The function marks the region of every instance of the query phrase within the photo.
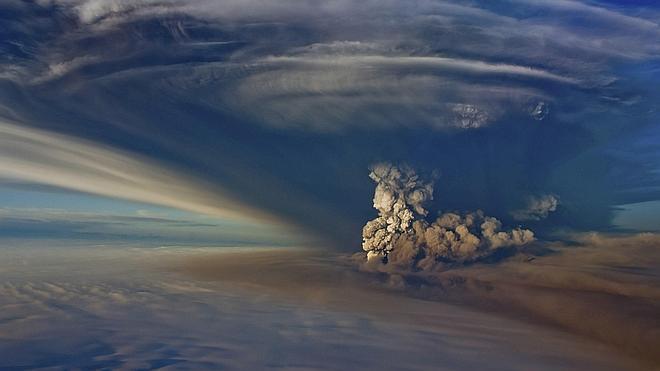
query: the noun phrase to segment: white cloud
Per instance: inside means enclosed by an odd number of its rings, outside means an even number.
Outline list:
[[[579,81],[567,76],[563,76],[547,71],[525,66],[506,64],[490,63],[485,61],[429,56],[422,57],[408,56],[386,56],[376,55],[354,56],[339,56],[325,55],[327,56],[316,58],[288,57],[272,57],[266,58],[265,63],[292,63],[304,66],[310,65],[316,67],[332,67],[369,68],[378,67],[386,69],[391,68],[433,68],[460,71],[477,74],[496,74],[534,78],[550,80],[570,84],[575,84]]]
[[[90,65],[100,60],[100,58],[86,55],[87,56],[74,57],[73,59],[65,61],[59,61],[49,65],[47,71],[42,75],[35,78],[32,82],[37,84],[61,77],[77,69],[85,66]]]

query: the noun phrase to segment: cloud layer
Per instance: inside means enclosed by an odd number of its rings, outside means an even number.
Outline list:
[[[532,368],[544,370],[597,368],[601,370],[636,369],[636,362],[604,347],[545,327],[433,301],[420,300],[368,286],[371,279],[349,271],[336,258],[323,259],[315,252],[287,251],[222,252],[215,249],[148,249],[132,246],[124,247],[55,245],[42,239],[37,245],[24,242],[20,245],[3,243],[0,251],[0,368],[193,368],[232,369],[295,368],[340,370],[357,366],[367,371],[400,366],[412,370],[425,370],[439,365],[448,370],[474,368]]]

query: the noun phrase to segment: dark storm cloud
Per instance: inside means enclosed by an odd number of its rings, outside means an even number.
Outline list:
[[[6,118],[152,157],[221,186],[225,198],[272,213],[319,234],[357,245],[362,222],[370,217],[370,185],[365,170],[376,161],[406,161],[417,168],[442,172],[441,204],[452,211],[480,209],[502,218],[524,207],[530,197],[556,193],[563,205],[537,227],[606,228],[611,221],[611,206],[626,200],[646,201],[659,195],[639,189],[641,185],[658,182],[653,163],[640,168],[640,156],[622,157],[610,150],[614,141],[634,143],[635,134],[657,119],[657,59],[659,52],[658,8],[616,7],[612,5],[566,1],[523,1],[462,3],[451,1],[328,1],[130,1],[58,0],[8,3],[4,7],[0,93],[0,111]],[[630,173],[625,184],[610,178],[618,171]]]

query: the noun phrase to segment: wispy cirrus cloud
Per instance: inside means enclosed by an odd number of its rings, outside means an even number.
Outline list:
[[[408,68],[413,69],[426,69],[448,70],[458,72],[465,72],[477,74],[489,74],[542,79],[571,84],[577,84],[578,80],[535,68],[517,65],[491,63],[483,61],[432,56],[419,57],[411,56],[386,56],[380,55],[342,56],[322,55],[314,57],[269,57],[265,59],[265,63],[298,65],[350,67],[359,66],[372,68],[378,66],[383,68],[402,69]]]
[[[576,79],[539,69],[517,65],[491,63],[483,61],[432,56],[423,57],[375,54],[376,46],[347,42],[325,45],[313,44],[310,54],[297,52],[290,56],[270,56],[253,64],[254,73],[240,81],[235,89],[230,89],[223,99],[232,103],[234,108],[267,123],[283,128],[299,128],[333,132],[354,126],[377,128],[414,125],[438,129],[456,129],[477,128],[491,124],[506,112],[514,112],[522,116],[540,103],[551,99],[546,93],[533,87],[533,81],[545,81],[570,87],[580,83]],[[508,86],[497,81],[503,78],[511,81]]]

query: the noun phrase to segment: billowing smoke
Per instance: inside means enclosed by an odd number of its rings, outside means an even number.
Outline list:
[[[559,204],[559,197],[551,194],[545,194],[547,195],[535,196],[530,196],[527,200],[525,208],[519,209],[512,212],[511,215],[517,220],[523,221],[524,220],[539,220],[544,219],[552,212],[556,211]]]
[[[377,184],[374,196],[374,206],[380,215],[366,224],[363,229],[363,250],[367,252],[367,260],[371,263],[381,262],[401,269],[431,270],[441,268],[449,264],[472,262],[492,255],[504,248],[524,245],[534,240],[533,231],[518,228],[508,231],[501,231],[502,224],[497,218],[487,216],[480,210],[462,215],[457,213],[443,213],[431,224],[426,219],[428,212],[423,206],[433,198],[433,182],[421,180],[412,168],[405,166],[396,166],[384,163],[373,166],[370,176]]]

